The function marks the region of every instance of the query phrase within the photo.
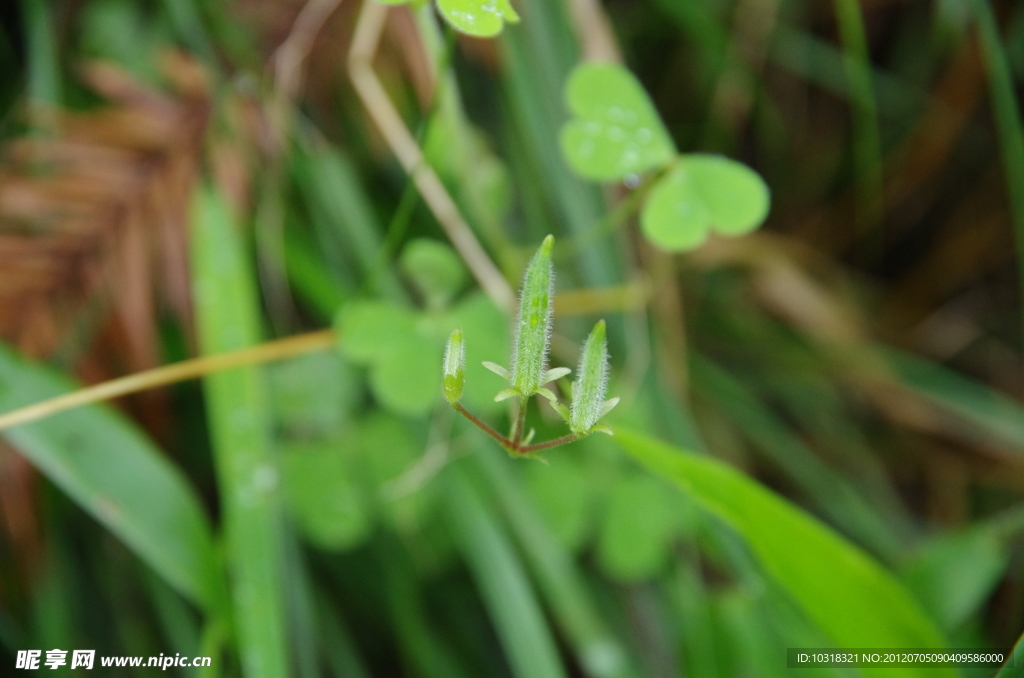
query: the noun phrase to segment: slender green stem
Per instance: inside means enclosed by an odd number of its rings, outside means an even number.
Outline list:
[[[522,440],[523,431],[528,401],[527,397],[519,398],[518,405],[518,410],[517,417],[512,436],[512,443],[513,447],[518,448]]]
[[[561,437],[540,443],[525,446],[517,447],[516,451],[521,454],[527,454],[573,442],[586,436],[571,433]]]
[[[520,413],[517,419],[512,439],[505,437],[466,409],[459,402],[451,404],[454,409],[483,431],[496,440],[501,446],[512,454],[525,455],[537,451],[552,448],[578,440],[586,436],[573,433],[551,440],[531,445],[521,445],[521,435],[526,412],[525,402],[520,403]]]
[[[507,450],[514,450],[515,448],[511,440],[501,434],[467,410],[459,402],[452,403],[452,407],[475,425],[493,438]]]

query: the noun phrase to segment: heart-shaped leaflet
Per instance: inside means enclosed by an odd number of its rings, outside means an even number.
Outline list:
[[[628,70],[621,66],[604,63],[586,63],[574,68],[566,87],[567,104],[575,117],[563,127],[560,140],[563,151],[573,169],[584,177],[601,181],[611,181],[668,164],[676,155],[675,146],[642,86]]]
[[[520,19],[508,0],[437,0],[438,9],[448,22],[456,29],[471,36],[480,37],[492,37],[498,35],[502,30],[505,22],[517,23]]]
[[[701,154],[682,155],[677,165],[653,187],[645,202],[641,215],[641,228],[646,237],[657,246],[668,251],[689,251],[702,244],[712,230],[724,235],[735,236],[745,234],[757,228],[766,218],[770,204],[769,190],[759,175],[745,165],[720,156]]]

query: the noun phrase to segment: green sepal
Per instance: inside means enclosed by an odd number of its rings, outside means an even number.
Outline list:
[[[538,395],[540,395],[548,400],[553,403],[557,402],[557,398],[556,394],[547,388],[541,387],[534,392]]]
[[[483,361],[482,364],[485,368],[507,380],[510,379],[510,374],[507,369],[491,361]]]
[[[558,413],[567,424],[570,422],[570,413],[569,409],[563,404],[556,402],[552,402],[551,405],[554,410]]]
[[[591,433],[595,432],[602,433],[612,436],[614,435],[614,431],[608,426],[604,424],[599,423],[590,429]]]
[[[546,370],[541,379],[541,384],[546,384],[557,380],[570,374],[572,370],[570,368],[562,367]]]
[[[521,398],[522,396],[521,392],[514,388],[504,388],[494,397],[494,401],[499,402],[510,398],[517,397]]]
[[[604,402],[600,414],[599,419],[607,415],[620,401],[620,397],[614,397]]]

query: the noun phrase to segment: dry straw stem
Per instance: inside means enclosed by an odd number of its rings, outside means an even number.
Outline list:
[[[422,151],[397,112],[372,67],[372,60],[377,48],[388,10],[386,6],[372,0],[365,0],[358,19],[349,55],[348,70],[354,86],[368,112],[436,218],[478,282],[494,303],[504,310],[511,311],[516,301],[513,291],[478,241],[442,182],[425,159]]]
[[[300,335],[222,354],[206,356],[152,369],[102,383],[0,415],[0,430],[41,419],[69,409],[149,389],[203,376],[212,373],[243,366],[270,362],[311,352],[333,348],[336,340],[334,331],[329,329]]]

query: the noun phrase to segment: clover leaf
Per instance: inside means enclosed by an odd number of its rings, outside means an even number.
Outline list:
[[[577,66],[567,81],[565,90],[568,106],[574,116],[562,129],[561,146],[568,163],[579,175],[598,181],[620,180],[632,174],[672,166],[667,175],[657,178],[646,197],[641,213],[642,232],[651,243],[667,251],[686,251],[700,246],[712,231],[729,236],[741,235],[756,229],[766,218],[770,204],[769,190],[759,175],[748,167],[723,157],[703,154],[678,154],[654,106],[638,81],[628,70],[618,65],[587,63]]]
[[[475,37],[492,37],[498,35],[502,30],[505,22],[514,23],[519,22],[519,17],[508,0],[437,0],[438,9],[444,18],[456,29],[462,32]]]
[[[575,68],[566,85],[566,101],[575,117],[563,127],[560,140],[563,151],[570,165],[582,176],[599,181],[617,180],[627,176],[666,165],[676,156],[676,149],[656,110],[641,85],[627,69],[612,64],[587,63]]]
[[[355,301],[343,308],[337,319],[342,352],[351,362],[368,366],[370,373],[370,384],[375,396],[387,408],[398,413],[414,416],[425,414],[431,408],[441,380],[436,371],[436,361],[440,359],[442,350],[440,342],[423,324],[415,312],[392,303],[379,301]]]
[[[658,247],[670,251],[681,251],[693,249],[703,243],[711,231],[730,236],[742,235],[757,228],[767,216],[770,200],[768,188],[758,174],[744,165],[720,156],[698,154],[682,155],[676,167],[656,183],[646,200],[641,213],[641,227],[645,236]]]

